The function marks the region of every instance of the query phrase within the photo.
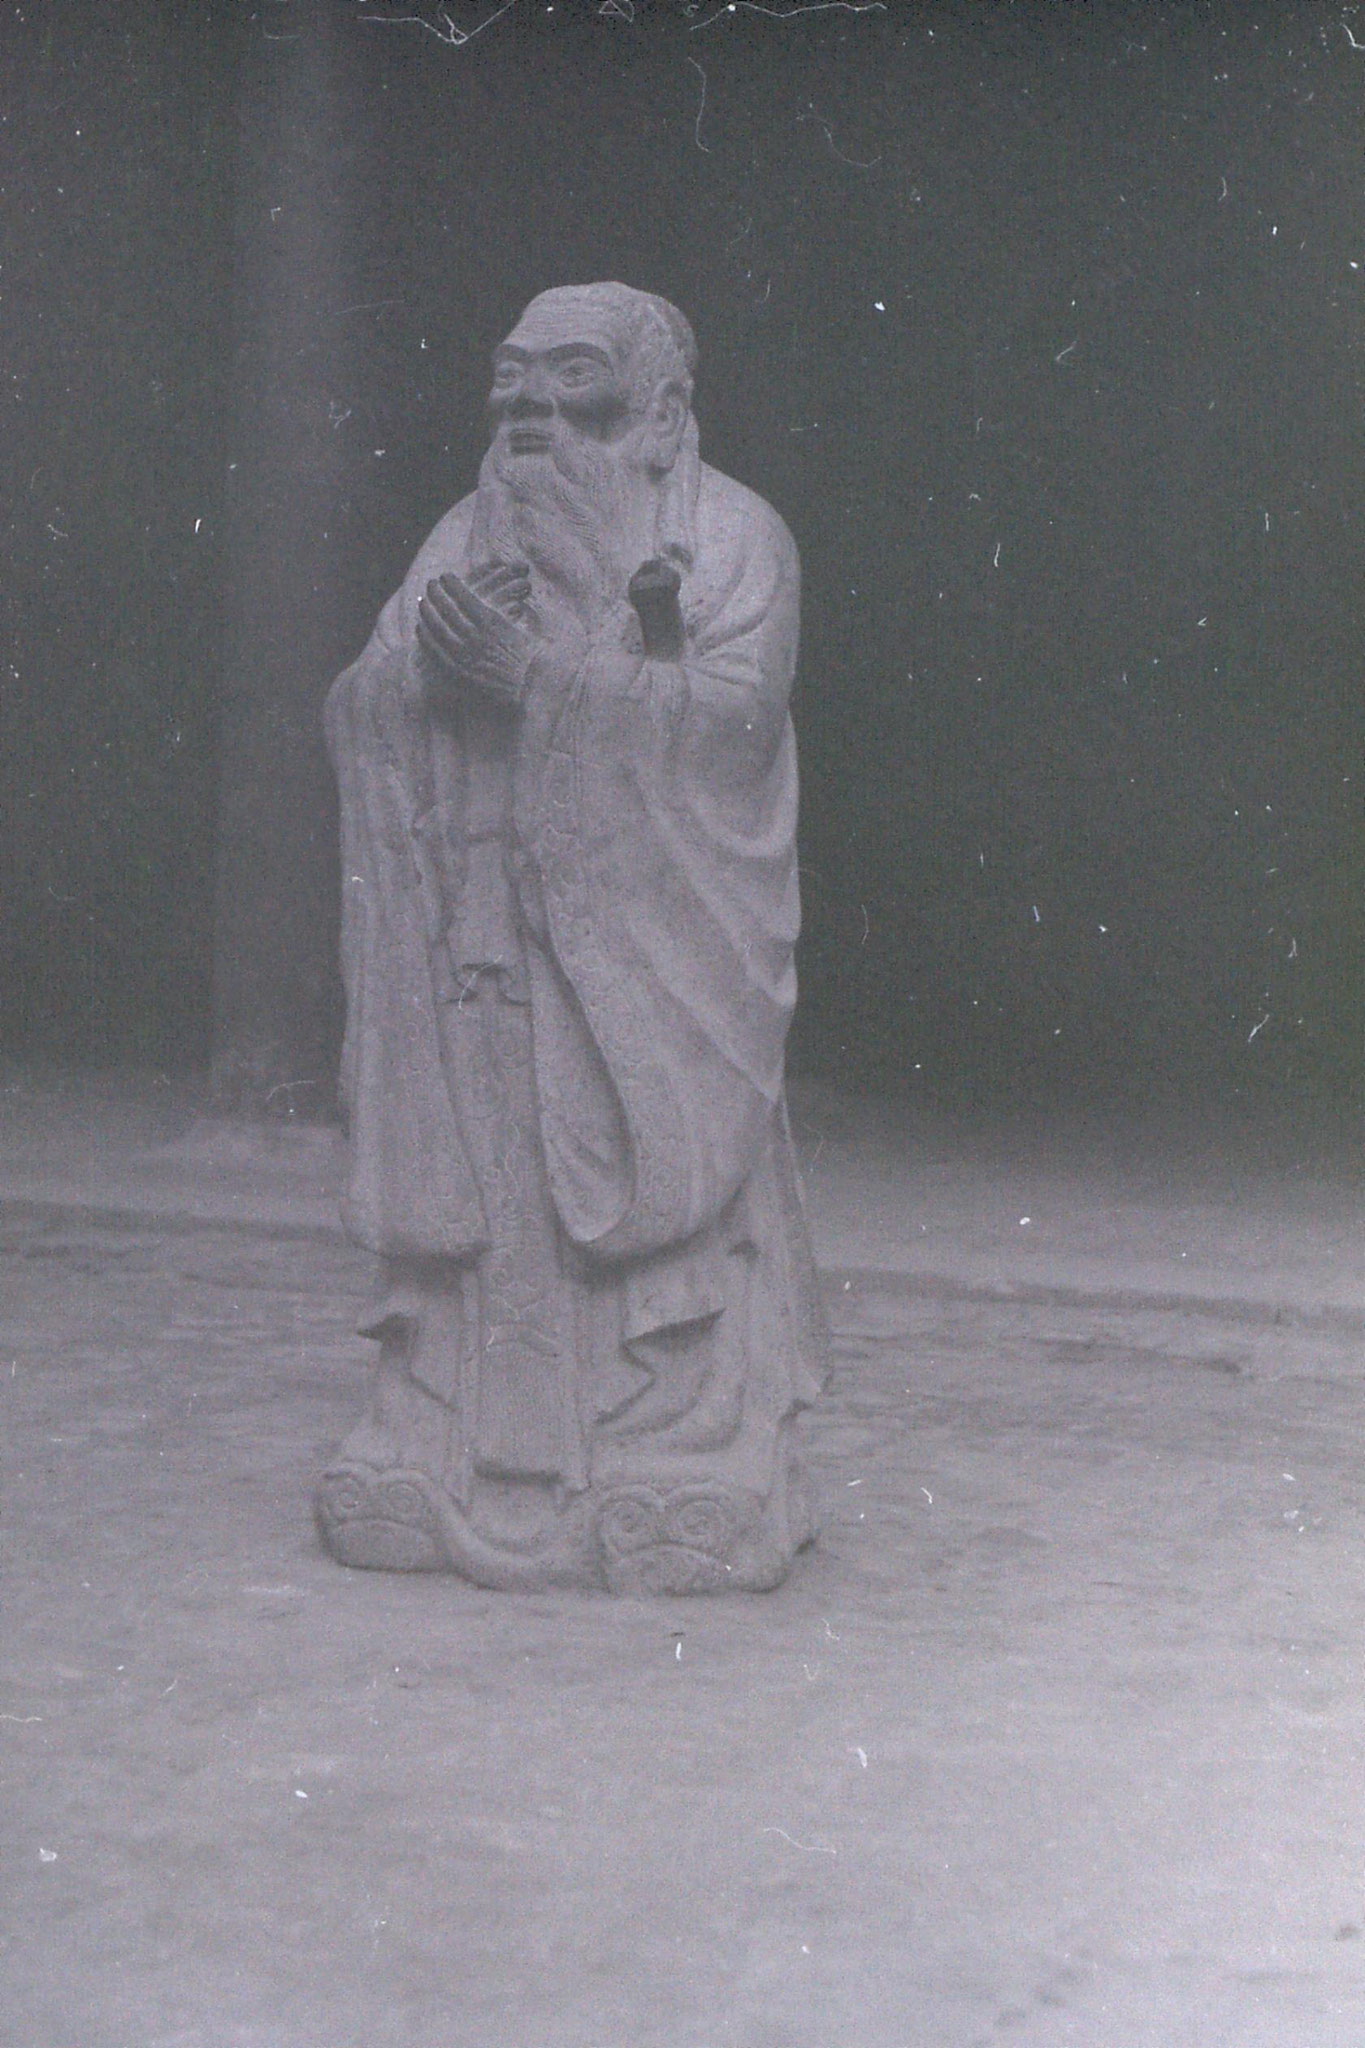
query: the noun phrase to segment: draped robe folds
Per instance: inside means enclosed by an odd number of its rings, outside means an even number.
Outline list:
[[[346,1226],[384,1261],[388,1289],[368,1331],[382,1338],[402,1323],[409,1371],[457,1415],[444,1479],[457,1496],[472,1472],[539,1474],[573,1490],[592,1483],[601,1430],[640,1434],[652,1413],[664,1448],[733,1437],[746,1401],[774,1442],[785,1418],[819,1391],[825,1344],[783,1106],[783,1045],[795,998],[793,951],[798,929],[795,744],[788,711],[798,629],[798,564],[791,537],[769,506],[693,457],[670,548],[683,573],[684,654],[677,660],[646,659],[631,606],[613,606],[590,632],[561,616],[532,580],[543,626],[520,715],[470,699],[447,710],[429,704],[412,666],[417,601],[433,575],[468,572],[484,548],[474,494],[439,523],[359,660],[332,686],[326,726],[342,800],[344,970],[348,1008],[341,1086],[352,1148]],[[412,1292],[446,1300],[498,1261],[500,1239],[522,1227],[489,1179],[512,1140],[529,1148],[540,1202],[555,1270],[540,1310],[570,1328],[528,1340],[547,1356],[518,1364],[485,1326],[462,1364],[411,1339],[424,1311]],[[661,1386],[690,1333],[705,1336],[713,1376],[741,1380],[704,1430],[686,1410],[717,1410],[702,1374],[684,1397]],[[492,1030],[527,1069],[496,1112],[475,1039]],[[525,1378],[529,1399],[500,1408],[492,1373]],[[504,1245],[505,1263],[540,1256]]]

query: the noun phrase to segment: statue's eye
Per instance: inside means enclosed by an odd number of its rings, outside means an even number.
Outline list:
[[[564,363],[560,369],[560,378],[562,382],[579,385],[592,381],[596,373],[596,365],[588,361],[581,360]]]

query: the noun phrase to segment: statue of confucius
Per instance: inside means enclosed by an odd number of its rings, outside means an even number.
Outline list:
[[[489,1587],[601,1586],[630,1593],[773,1587],[814,1527],[792,1422],[823,1384],[827,1344],[784,1107],[784,1043],[795,1000],[797,770],[788,702],[798,644],[798,558],[787,528],[766,502],[701,462],[691,400],[697,353],[688,321],[667,301],[616,283],[550,290],[533,300],[494,357],[490,444],[475,491],[440,520],[356,663],[331,688],[325,723],[341,794],[347,1023],[342,1088],[352,1150],[346,1226],[381,1261],[378,1294],[362,1332],[380,1345],[375,1399],[318,1487],[318,1522],[331,1553],[349,1566],[454,1571]]]

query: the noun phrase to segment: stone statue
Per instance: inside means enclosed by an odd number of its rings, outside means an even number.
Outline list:
[[[375,1399],[318,1488],[318,1523],[332,1555],[351,1566],[454,1571],[489,1587],[602,1586],[627,1593],[773,1587],[814,1527],[792,1420],[823,1384],[826,1340],[784,1107],[784,1041],[794,1004],[796,762],[788,705],[798,636],[798,561],[790,533],[767,503],[700,461],[691,398],[696,346],[686,319],[663,299],[613,283],[545,291],[495,354],[490,444],[476,489],[439,522],[360,658],[332,687],[325,722],[341,793],[347,1029],[341,1082],[352,1153],[346,1227],[382,1261],[377,1297],[361,1330],[380,1345]]]

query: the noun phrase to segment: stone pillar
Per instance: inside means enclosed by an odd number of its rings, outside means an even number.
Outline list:
[[[213,1086],[219,1109],[255,1115],[324,1115],[332,1101],[342,1007],[335,962],[337,915],[335,797],[321,733],[321,704],[330,678],[357,651],[344,595],[350,549],[343,544],[351,439],[344,431],[353,384],[349,360],[347,196],[354,56],[336,0],[267,0],[251,21],[240,74],[233,416],[228,437],[225,656],[220,718],[220,780],[215,940]]]

